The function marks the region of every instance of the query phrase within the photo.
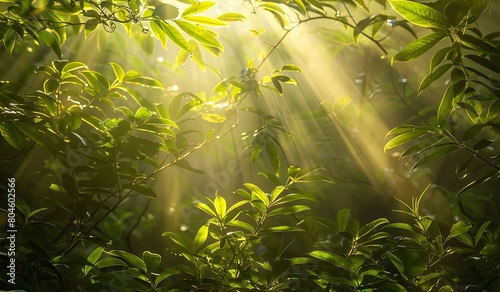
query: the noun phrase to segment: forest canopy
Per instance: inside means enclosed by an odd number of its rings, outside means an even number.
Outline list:
[[[22,291],[500,291],[500,235],[499,198],[500,61],[499,2],[492,0],[249,0],[234,1],[156,0],[0,0],[0,155],[2,203],[0,217],[2,232],[0,289]]]

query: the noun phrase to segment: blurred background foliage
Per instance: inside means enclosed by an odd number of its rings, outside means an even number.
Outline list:
[[[498,289],[498,177],[498,77],[499,35],[496,29],[498,1],[441,0],[437,1],[346,1],[308,0],[199,2],[195,1],[12,1],[0,1],[1,74],[1,181],[16,178],[18,242],[16,260],[19,265],[16,288],[34,291],[92,291],[111,287],[126,291],[200,290],[321,291],[438,291]],[[2,288],[12,288],[2,274]]]

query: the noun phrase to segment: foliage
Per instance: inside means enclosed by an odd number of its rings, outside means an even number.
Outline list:
[[[341,207],[334,220],[325,216],[311,216],[320,196],[309,191],[305,185],[334,182],[320,165],[306,169],[289,165],[280,135],[290,135],[288,125],[262,107],[248,103],[274,94],[286,95],[284,84],[298,85],[293,75],[304,70],[290,62],[263,73],[263,65],[296,28],[314,22],[340,23],[350,38],[339,43],[365,47],[368,41],[385,55],[391,55],[391,64],[412,61],[431,52],[430,73],[424,77],[414,95],[423,95],[443,76],[449,72],[450,81],[433,111],[436,117],[429,119],[402,97],[401,104],[414,114],[412,124],[406,123],[392,129],[384,151],[411,144],[398,155],[412,162],[411,172],[438,159],[459,154],[466,158],[455,170],[467,183],[454,196],[460,206],[471,196],[479,197],[480,187],[499,178],[498,150],[499,108],[499,32],[485,33],[478,21],[490,5],[488,1],[440,0],[430,3],[402,0],[292,0],[265,0],[243,1],[251,12],[271,14],[284,33],[275,44],[267,43],[262,29],[249,31],[271,49],[257,63],[251,58],[238,76],[224,77],[217,69],[205,63],[200,47],[212,55],[224,58],[224,42],[219,39],[217,28],[248,19],[244,14],[230,11],[214,16],[209,12],[216,2],[183,0],[172,4],[144,0],[114,1],[37,1],[5,0],[0,2],[0,37],[4,51],[14,59],[33,45],[41,52],[51,50],[58,58],[35,68],[38,81],[27,84],[17,80],[5,80],[0,85],[0,132],[5,142],[2,147],[16,153],[11,159],[36,155],[47,157],[38,170],[49,185],[50,202],[40,204],[16,197],[18,234],[16,262],[21,268],[16,275],[16,289],[36,291],[96,291],[112,287],[124,291],[208,290],[213,291],[410,291],[497,290],[499,286],[499,223],[495,218],[472,216],[461,207],[454,222],[441,224],[421,206],[425,192],[409,203],[397,198],[402,207],[395,211],[406,216],[398,219],[377,218],[364,225],[351,216],[351,210]],[[130,233],[139,225],[148,208],[139,214],[122,211],[142,198],[148,203],[161,195],[151,185],[159,173],[174,166],[200,174],[205,171],[193,167],[188,160],[194,153],[234,131],[243,113],[255,114],[259,121],[255,128],[240,135],[250,162],[262,160],[268,164],[261,174],[273,185],[269,194],[256,184],[248,182],[234,194],[240,197],[216,195],[194,205],[204,216],[190,226],[196,232],[163,232],[168,241],[166,252],[135,252],[120,227],[130,215],[135,221]],[[68,46],[73,42],[91,39],[99,29],[115,34],[124,32],[131,38],[140,40],[142,50],[151,54],[156,38],[164,49],[178,48],[174,67],[184,66],[190,57],[201,70],[210,69],[220,80],[210,93],[174,92],[159,81],[115,61],[95,69],[88,64],[78,61]],[[342,113],[354,106],[351,97],[344,97],[331,104],[326,113],[340,120]],[[400,28],[416,39],[397,52],[389,41]],[[305,232],[312,247],[308,250],[295,250]],[[5,274],[0,277],[1,285],[10,285]],[[193,126],[195,120],[203,127]]]

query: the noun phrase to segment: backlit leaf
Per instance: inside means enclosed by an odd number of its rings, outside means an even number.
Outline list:
[[[429,132],[424,130],[414,129],[413,131],[409,131],[396,136],[387,143],[384,148],[384,152],[395,147],[399,146],[412,141],[416,140],[416,139],[428,134]]]
[[[209,226],[210,225],[206,224],[200,227],[195,236],[193,243],[193,248],[194,246],[195,251],[199,249],[205,242],[206,241],[208,236]]]
[[[243,21],[247,20],[246,16],[242,14],[234,12],[229,12],[218,16],[217,19],[224,21]]]
[[[309,254],[309,255],[315,258],[322,260],[339,267],[344,269],[347,270],[349,269],[349,263],[341,256],[335,253],[330,252],[326,251],[314,251],[310,253]]]
[[[218,48],[222,50],[223,48],[219,41],[213,36],[204,29],[198,26],[192,24],[188,22],[180,20],[174,20],[174,21],[179,27],[180,28],[189,35],[202,44],[209,46]]]
[[[288,206],[275,209],[270,212],[269,211],[268,217],[284,215],[295,214],[303,211],[310,210],[310,208],[304,205],[295,205],[291,206]]]
[[[305,231],[301,228],[290,226],[274,226],[270,227],[261,229],[261,232],[263,233],[267,233],[286,232],[303,232]]]
[[[392,59],[392,61],[410,61],[420,56],[431,49],[435,45],[441,40],[446,37],[445,33],[436,32],[438,33],[433,33],[417,39],[413,41],[409,44],[402,50],[395,55]]]
[[[120,250],[110,250],[112,251],[107,251],[105,252],[109,254],[117,257],[126,261],[126,262],[144,272],[146,272],[146,266],[143,260],[137,256],[128,252]]]
[[[197,2],[194,4],[185,9],[182,13],[182,17],[185,17],[191,14],[195,14],[200,13],[211,8],[214,4],[215,6],[215,2],[203,1],[205,2]]]
[[[436,10],[426,5],[419,3],[411,1],[403,0],[388,0],[393,9],[403,16],[407,20],[412,23],[416,25],[424,27],[439,28],[448,28],[449,24],[445,16]]]
[[[262,190],[257,186],[253,184],[249,183],[245,183],[244,186],[251,190],[253,194],[254,194],[266,205],[264,206],[269,206],[270,202],[269,199],[263,190]]]
[[[209,215],[215,218],[216,217],[217,217],[216,213],[207,205],[204,203],[197,203],[196,206],[199,209],[203,211]]]
[[[183,18],[186,20],[199,24],[209,26],[227,26],[227,23],[219,19],[216,19],[204,16],[193,16],[189,15]]]
[[[189,51],[190,47],[188,43],[184,37],[175,27],[168,23],[163,20],[157,19],[153,19],[152,21],[157,25],[159,29],[161,29],[168,37],[171,40],[179,47],[184,50]],[[162,37],[160,37],[160,40],[162,40]]]
[[[453,225],[450,231],[450,233],[446,239],[446,241],[447,241],[452,238],[467,232],[471,227],[471,225],[469,222],[463,221],[459,221]]]

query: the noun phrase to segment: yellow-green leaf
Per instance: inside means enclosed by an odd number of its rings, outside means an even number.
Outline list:
[[[407,20],[412,23],[416,25],[424,27],[439,28],[443,28],[445,29],[449,27],[448,21],[444,15],[436,10],[424,4],[419,3],[411,1],[403,0],[388,0],[393,9],[400,14]]]
[[[174,20],[174,21],[179,27],[181,29],[196,40],[202,44],[209,46],[214,47],[221,49],[223,49],[223,48],[219,41],[214,37],[207,30],[200,27],[192,24],[188,22],[180,20]]]

